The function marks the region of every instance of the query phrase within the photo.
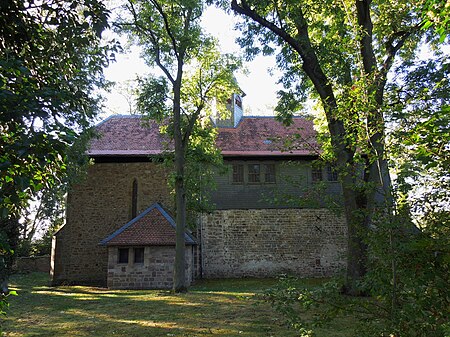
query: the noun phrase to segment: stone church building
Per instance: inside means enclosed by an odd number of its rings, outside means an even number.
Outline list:
[[[333,275],[345,268],[346,240],[346,223],[343,215],[331,210],[330,205],[339,205],[341,201],[341,188],[332,167],[314,165],[320,151],[312,121],[304,118],[294,118],[292,126],[286,127],[271,117],[248,117],[242,115],[242,110],[235,108],[230,119],[216,122],[218,129],[217,145],[221,151],[228,170],[215,176],[216,188],[210,195],[215,210],[199,216],[196,230],[185,233],[186,251],[186,274],[189,282],[202,278],[271,277],[284,273],[305,277],[321,277]],[[111,288],[171,288],[175,243],[174,200],[167,183],[168,170],[155,158],[167,149],[167,143],[155,122],[145,122],[138,116],[113,115],[97,125],[99,137],[91,141],[88,154],[95,162],[89,167],[86,179],[68,193],[66,223],[54,236],[51,271],[53,284],[69,283],[107,286]]]

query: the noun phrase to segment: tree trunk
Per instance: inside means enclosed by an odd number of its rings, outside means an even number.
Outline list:
[[[173,108],[174,122],[175,163],[175,187],[176,209],[176,247],[174,267],[173,291],[178,293],[187,291],[186,275],[185,268],[185,242],[184,237],[185,233],[186,213],[186,197],[184,177],[185,149],[181,128],[181,99],[180,95],[181,91],[181,77],[180,75],[174,85],[174,104]]]
[[[187,290],[185,266],[185,242],[184,238],[185,232],[186,208],[186,198],[184,182],[184,155],[177,153],[175,155],[175,164],[177,177],[175,183],[176,207],[176,250],[174,272],[174,281],[173,288],[174,292],[186,292]]]
[[[185,266],[185,241],[184,237],[185,233],[186,207],[186,196],[184,184],[184,162],[183,158],[176,158],[178,157],[182,157],[176,154],[175,157],[176,174],[177,174],[175,185],[176,203],[176,250],[174,272],[174,281],[173,288],[174,292],[186,292],[187,288]]]
[[[367,248],[364,242],[363,237],[367,229],[364,217],[364,206],[366,199],[355,191],[355,178],[353,174],[347,174],[342,177],[342,183],[344,202],[344,210],[346,218],[348,235],[347,242],[347,261],[346,282],[343,291],[347,294],[354,296],[361,295],[361,291],[357,284],[366,273],[367,259]]]

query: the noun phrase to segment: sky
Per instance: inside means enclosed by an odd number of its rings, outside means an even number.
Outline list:
[[[252,61],[246,63],[247,74],[237,73],[236,77],[241,88],[246,95],[243,99],[244,111],[244,115],[273,115],[273,109],[276,104],[276,91],[281,87],[276,84],[277,80],[277,72],[275,68],[275,57],[270,57],[258,56]],[[116,62],[110,65],[105,71],[106,79],[116,82],[116,87],[112,89],[111,93],[107,95],[106,107],[101,117],[104,118],[112,114],[126,114],[130,113],[130,96],[126,89],[136,76],[145,74],[149,69],[139,55],[139,49],[136,47],[132,47],[123,54],[116,55]],[[220,49],[224,53],[240,53],[240,47],[235,43],[235,39],[240,34],[232,29],[237,19],[221,10],[214,7],[208,7],[203,16],[203,24],[205,31],[219,40]],[[120,41],[126,42],[125,38]]]

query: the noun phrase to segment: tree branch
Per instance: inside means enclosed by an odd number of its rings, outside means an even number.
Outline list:
[[[380,69],[376,81],[378,83],[384,88],[384,83],[385,85],[387,79],[387,75],[393,64],[395,57],[400,49],[403,47],[407,39],[415,32],[420,28],[420,24],[419,24],[411,28],[411,30],[407,31],[394,32],[388,40],[386,44],[387,56]],[[395,45],[394,43],[397,38],[398,41]],[[382,92],[381,92],[376,95],[382,95]]]
[[[142,34],[148,33],[152,42],[152,44],[155,49],[155,61],[160,69],[162,70],[172,84],[174,84],[175,80],[167,68],[162,64],[161,59],[161,53],[159,45],[158,38],[153,30],[144,26],[140,24],[136,11],[132,2],[129,0],[129,5],[130,5],[129,9],[133,16],[134,24],[121,24],[124,25],[132,25],[136,27]]]
[[[191,21],[192,21],[192,17],[191,17],[193,13],[192,8],[187,9],[187,13],[185,19],[185,23],[183,29],[183,40],[187,39],[188,37],[189,30]],[[186,46],[184,45],[182,45],[182,51],[183,61],[186,51]]]
[[[170,28],[170,25],[168,21],[167,16],[164,10],[158,2],[158,1],[151,0],[151,2],[156,8],[158,12],[161,16],[163,19],[165,29],[171,41],[172,47],[177,58],[179,58],[178,52],[177,39],[174,37]]]
[[[242,0],[240,6],[236,0],[232,0],[231,6],[234,11],[238,13],[249,17],[281,38],[295,51],[299,54],[302,60],[302,68],[312,82],[321,99],[327,119],[330,133],[332,138],[332,142],[337,152],[346,155],[340,157],[346,160],[354,156],[355,146],[351,144],[346,136],[347,132],[342,119],[337,116],[338,107],[331,83],[323,71],[315,51],[311,44],[307,23],[301,10],[297,14],[297,19],[295,23],[298,35],[296,39],[290,35],[284,30],[262,17],[248,6],[245,0]]]
[[[188,126],[187,126],[182,139],[183,149],[185,149],[187,145],[188,141],[189,138],[195,125],[196,120],[197,122],[198,117],[203,109],[205,105],[205,104],[202,99],[200,104],[197,108],[196,110],[189,120]]]
[[[321,67],[316,54],[311,45],[306,22],[301,11],[299,14],[300,19],[296,23],[298,34],[298,38],[296,39],[290,35],[284,30],[261,16],[249,7],[245,0],[241,1],[240,6],[236,0],[232,0],[231,7],[234,11],[242,15],[247,16],[261,25],[274,33],[281,38],[292,48],[299,54],[303,62],[302,66],[304,70],[313,83],[321,98],[324,105],[325,110],[337,108],[336,102],[330,82],[324,73]]]
[[[365,74],[369,74],[373,73],[376,69],[376,59],[375,54],[373,48],[373,26],[370,14],[370,7],[372,0],[356,0],[356,4],[358,23],[360,27],[361,31],[360,44],[360,51],[363,63],[364,70]]]

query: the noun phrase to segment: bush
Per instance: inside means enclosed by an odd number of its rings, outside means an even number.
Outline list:
[[[435,214],[433,218],[427,220],[426,225],[422,231],[413,231],[407,221],[402,221],[380,224],[370,232],[367,240],[369,251],[369,270],[360,285],[361,289],[370,296],[361,298],[345,296],[341,292],[343,280],[336,279],[312,289],[297,286],[297,279],[286,277],[280,279],[278,286],[268,291],[265,296],[266,300],[272,303],[275,309],[284,315],[292,327],[298,330],[301,336],[313,336],[314,328],[342,315],[351,315],[355,321],[354,335],[359,337],[372,336],[443,337],[450,336],[450,262],[449,215],[445,214]]]

